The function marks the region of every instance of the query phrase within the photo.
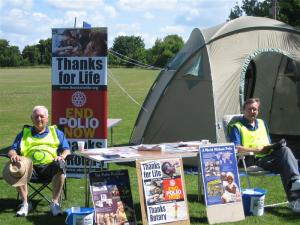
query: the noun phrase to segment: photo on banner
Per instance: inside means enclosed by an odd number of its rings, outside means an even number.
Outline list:
[[[143,161],[137,161],[137,170],[139,186],[139,190],[141,194],[141,205],[143,217],[143,224],[162,224],[166,223],[175,224],[179,223],[184,224],[189,224],[188,208],[184,182],[184,177],[182,163],[181,159],[177,158],[171,158],[167,159],[159,159]]]

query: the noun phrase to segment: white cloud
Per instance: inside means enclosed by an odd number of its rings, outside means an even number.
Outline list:
[[[55,27],[55,24],[60,24],[65,20],[61,19],[52,19],[43,13],[37,12],[24,11],[19,9],[11,9],[13,10],[6,11],[0,15],[1,25],[1,33],[5,34],[5,39],[9,40],[12,45],[18,45],[21,51],[25,45],[37,44],[40,39],[45,39],[51,37],[51,27]]]
[[[103,6],[103,0],[62,0],[46,0],[46,2],[47,4],[57,8],[59,9],[76,10],[82,10],[93,9]]]
[[[114,29],[114,30],[118,30],[118,32],[122,32],[126,34],[132,35],[132,34],[140,31],[141,25],[142,24],[137,23],[134,23],[130,24],[115,24]]]
[[[104,9],[107,13],[109,17],[115,18],[117,15],[118,14],[116,10],[113,6],[109,6],[107,4],[104,8]]]
[[[184,27],[180,26],[166,26],[161,28],[160,27],[160,32],[167,34],[181,34],[185,32],[185,31]]]
[[[80,27],[82,26],[82,22],[87,16],[87,12],[85,11],[67,11],[64,16],[64,26],[68,26],[68,24],[70,28],[70,24],[74,24],[75,23],[75,19],[76,17],[76,22],[78,27]],[[78,23],[81,22],[81,24]]]
[[[141,11],[153,9],[162,10],[168,10],[175,9],[178,1],[176,0],[119,0],[118,3],[119,8],[121,9],[135,11]]]
[[[27,9],[27,10],[31,9],[33,5],[33,1],[31,0],[11,0],[6,2],[11,5],[11,6],[16,8]]]
[[[154,17],[154,15],[152,13],[148,12],[147,11],[144,15],[144,18],[148,20],[155,18]]]
[[[147,48],[151,47],[157,38],[161,39],[170,34],[178,34],[186,40],[188,36],[194,27],[204,28],[216,25],[226,21],[231,8],[234,6],[236,1],[240,2],[243,0],[117,0],[111,1],[95,0],[0,0],[0,32],[1,38],[7,39],[11,44],[19,46],[21,50],[26,45],[37,44],[39,40],[51,37],[51,28],[73,27],[76,16],[77,23],[77,27],[82,27],[82,22],[85,21],[89,23],[94,27],[108,27],[108,43],[111,44],[115,38],[120,35],[129,35],[142,36]]]

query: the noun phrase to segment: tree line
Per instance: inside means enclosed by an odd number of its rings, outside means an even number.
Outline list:
[[[179,50],[183,47],[184,43],[183,38],[177,35],[169,35],[162,39],[157,39],[153,47],[145,50],[145,44],[141,36],[119,36],[114,39],[113,46],[109,49],[108,60],[109,65],[114,66],[124,66],[128,67],[139,66],[150,67],[148,66],[160,67],[164,67],[169,60],[174,57]],[[45,40],[40,40],[38,44],[25,46],[22,53],[17,46],[10,46],[9,41],[0,38],[0,67],[32,66],[43,65],[51,65],[51,59],[52,39],[49,38]]]
[[[148,67],[148,65],[163,68],[172,59],[183,46],[184,44],[182,37],[175,35],[169,35],[162,39],[157,39],[153,47],[146,49],[142,37],[138,36],[119,36],[114,39],[113,46],[109,49],[108,62],[110,66],[123,66],[130,67],[137,66]],[[295,27],[296,29],[300,29],[300,0],[243,0],[240,6],[237,2],[231,10],[228,17],[228,21],[244,15],[274,18]],[[10,46],[9,41],[0,38],[0,67],[30,66],[41,65],[51,65],[51,46],[52,40],[49,38],[45,40],[40,40],[38,44],[25,46],[25,47],[21,53],[17,46]]]
[[[230,20],[237,18],[243,15],[252,16],[264,17],[273,18],[288,24],[296,28],[296,29],[300,29],[300,0],[266,0],[262,1],[256,0],[243,0],[240,6],[238,3],[231,9],[229,16]]]

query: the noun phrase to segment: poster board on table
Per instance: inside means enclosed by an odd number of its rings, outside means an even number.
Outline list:
[[[203,183],[205,201],[207,213],[208,221],[211,224],[237,221],[245,219],[242,201],[239,176],[235,151],[235,146],[232,144],[216,144],[214,145],[200,146],[200,153],[201,171]]]
[[[136,161],[136,167],[139,191],[143,224],[146,225],[160,224],[181,225],[190,225],[187,200],[184,178],[182,159],[178,158],[169,158],[167,159],[140,160]]]
[[[90,189],[93,203],[95,210],[95,218],[96,224],[108,225],[115,224],[122,224],[133,225],[137,224],[136,221],[134,207],[132,198],[129,178],[127,170],[118,170],[114,171],[110,171],[92,172],[89,175],[90,185]]]
[[[62,127],[70,145],[72,152],[78,148],[77,141],[85,141],[85,149],[102,148],[107,146],[107,28],[91,28],[87,29],[81,28],[52,28],[52,123]],[[83,164],[76,166],[83,171]]]

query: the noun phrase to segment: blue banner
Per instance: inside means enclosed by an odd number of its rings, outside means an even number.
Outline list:
[[[220,145],[200,146],[200,156],[202,176],[204,187],[205,199],[206,205],[224,204],[228,203],[237,202],[241,201],[241,197],[240,184],[237,163],[235,152],[235,146],[232,144],[223,144],[225,145]]]

